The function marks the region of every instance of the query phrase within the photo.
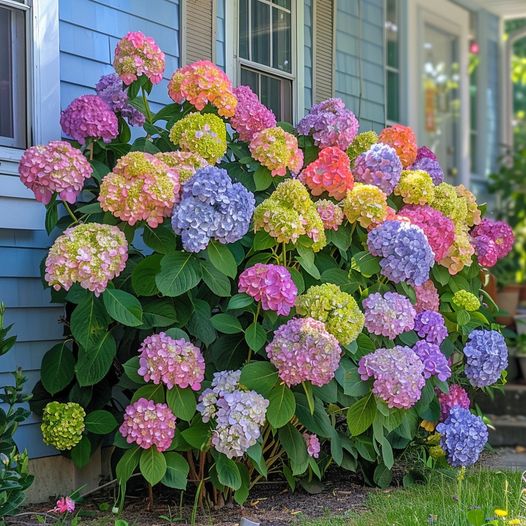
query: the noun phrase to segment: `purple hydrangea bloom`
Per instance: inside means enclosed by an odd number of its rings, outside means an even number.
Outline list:
[[[466,357],[466,362],[465,373],[471,384],[476,387],[485,387],[493,384],[498,381],[503,370],[505,370],[508,364],[508,350],[503,336],[498,332],[494,330],[474,330],[469,335],[468,340],[464,348],[464,354]]]
[[[386,144],[380,143],[372,145],[369,150],[359,155],[355,161],[353,173],[356,181],[377,186],[387,195],[391,194],[398,183],[402,172],[402,164],[394,148]]]
[[[438,312],[426,310],[417,314],[414,327],[415,331],[421,338],[425,338],[426,341],[439,345],[447,338],[448,333],[443,316]]]
[[[437,159],[435,159],[425,156],[421,156],[411,165],[410,170],[421,170],[428,173],[431,177],[434,184],[438,185],[444,181],[444,174],[442,169]]]
[[[472,414],[469,410],[461,407],[453,407],[450,412],[448,418],[442,423],[438,424],[436,430],[442,435],[440,441],[442,449],[445,451],[447,458],[449,464],[454,467],[467,467],[476,463],[488,440],[488,432],[487,427],[481,418]]]
[[[422,229],[409,223],[393,220],[389,220],[382,223],[368,234],[368,249],[372,255],[381,257],[380,263],[381,273],[395,283],[404,281],[417,286],[421,285],[428,280],[430,270],[434,263],[434,254]]]
[[[416,312],[409,299],[397,293],[391,292],[387,292],[383,296],[379,293],[370,294],[363,302],[365,318],[365,326],[370,333],[382,335],[393,339],[400,334],[413,329]]]
[[[424,377],[427,379],[433,376],[437,376],[440,381],[446,381],[451,375],[451,370],[446,357],[441,351],[438,345],[424,340],[420,340],[413,346],[413,350],[424,364]]]
[[[232,243],[240,239],[247,233],[254,210],[255,202],[254,196],[240,183],[233,183],[225,170],[210,165],[199,170],[183,185],[181,201],[174,208],[172,219],[172,226],[176,234],[181,235],[183,247],[188,252],[198,252],[206,248],[211,238],[225,244]]]
[[[417,149],[417,155],[415,161],[415,162],[420,160],[423,158],[427,158],[435,160],[437,160],[436,154],[429,148],[426,146],[422,146]]]
[[[315,144],[321,148],[335,146],[345,151],[348,148],[358,132],[359,124],[353,112],[345,107],[344,102],[338,98],[332,98],[321,102],[313,106],[308,114],[298,123],[297,130],[302,135],[312,134]]]

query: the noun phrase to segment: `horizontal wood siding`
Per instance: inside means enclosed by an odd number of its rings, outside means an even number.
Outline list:
[[[304,73],[305,77],[304,80],[305,92],[304,97],[305,113],[307,113],[313,104],[313,12],[313,0],[304,0]]]
[[[334,40],[334,12],[336,0],[313,0],[314,17],[314,40],[313,61],[314,65],[313,74],[313,90],[314,102],[318,102],[333,97],[334,93],[334,49],[335,45]]]
[[[185,43],[185,62],[188,64],[200,60],[214,60],[215,48],[215,29],[216,25],[215,12],[215,0],[185,0],[185,21],[183,34]]]

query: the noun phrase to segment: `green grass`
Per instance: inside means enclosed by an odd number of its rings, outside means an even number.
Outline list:
[[[461,499],[457,498],[457,484],[454,473],[434,473],[429,484],[413,486],[407,489],[399,489],[379,490],[372,493],[366,501],[367,512],[359,514],[352,511],[344,517],[331,517],[311,521],[299,519],[299,524],[306,526],[422,526],[430,524],[436,526],[469,526],[466,513],[476,507],[481,508],[488,519],[493,517],[495,508],[508,508],[509,518],[526,517],[526,505],[521,508],[520,504],[521,488],[521,473],[487,471],[475,469],[467,472],[462,488]]]

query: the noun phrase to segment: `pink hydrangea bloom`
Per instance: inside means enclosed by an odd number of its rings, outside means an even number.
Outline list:
[[[499,258],[499,250],[495,242],[491,238],[486,235],[479,235],[479,236],[471,238],[471,243],[474,248],[479,264],[485,267],[490,268],[496,264]]]
[[[118,121],[116,116],[107,103],[103,99],[96,95],[84,95],[73,100],[70,104],[61,114],[60,123],[63,131],[68,135],[83,145],[87,138],[100,139],[107,143],[114,139],[118,134]]]
[[[298,143],[296,137],[279,127],[274,127],[260,131],[254,135],[249,145],[250,152],[254,158],[271,171],[271,176],[285,176],[288,168],[294,174],[300,173],[303,163],[303,153],[298,147]]]
[[[440,420],[442,421],[446,420],[449,415],[452,408],[455,407],[461,407],[465,409],[469,409],[471,404],[468,393],[459,384],[453,384],[449,386],[449,390],[447,393],[439,392],[438,394],[438,398],[440,406]]]
[[[237,100],[232,90],[232,86],[229,78],[219,67],[207,60],[201,60],[179,68],[173,75],[168,85],[168,93],[171,99],[180,104],[187,101],[200,111],[209,103],[217,108],[219,115],[226,117],[232,117],[236,111]]]
[[[276,119],[273,112],[268,108],[262,104],[256,94],[247,86],[240,86],[234,89],[234,93],[238,101],[234,117],[231,118],[230,122],[233,128],[238,132],[240,140],[247,142],[251,141],[256,133],[268,128],[272,128],[276,126]]]
[[[200,349],[191,343],[183,339],[175,340],[162,332],[147,337],[142,343],[139,349],[140,357],[139,361],[140,365],[138,372],[147,382],[151,381],[155,384],[163,383],[169,390],[176,386],[184,389],[188,387],[196,391],[201,388],[201,383],[204,379],[205,365],[204,359]]]
[[[324,323],[309,317],[304,318],[294,318],[282,325],[275,331],[273,340],[266,346],[266,353],[270,360],[277,367],[279,376],[283,382],[289,386],[295,385],[308,381],[317,386],[325,385],[333,378],[340,361],[341,351],[338,340],[327,331]]]
[[[415,286],[414,288],[416,295],[416,300],[415,309],[417,313],[425,311],[439,311],[439,297],[438,292],[432,280],[427,280],[424,284],[419,286]]]
[[[445,257],[455,238],[455,226],[452,220],[437,210],[427,205],[405,205],[398,213],[399,216],[404,216],[408,218],[412,224],[419,226],[424,232],[435,255],[435,261],[438,261]]]
[[[347,154],[343,151],[336,147],[328,147],[321,150],[317,159],[308,165],[301,173],[299,179],[310,188],[312,195],[319,196],[325,191],[332,197],[338,200],[342,200],[346,195],[348,190],[351,190],[354,184],[354,179],[350,169],[350,163]]]
[[[317,435],[304,432],[303,437],[307,446],[307,451],[310,456],[318,459],[321,447],[319,439]]]
[[[106,288],[109,281],[120,274],[124,270],[128,256],[128,245],[124,233],[116,226],[93,223],[88,223],[69,228],[57,238],[50,249],[45,264],[45,280],[56,290],[63,288],[68,291],[73,283],[78,283],[84,288],[94,292],[96,296],[100,295]]]
[[[164,451],[170,447],[175,434],[176,422],[176,418],[168,406],[163,403],[155,403],[154,401],[141,398],[127,407],[124,414],[124,420],[119,429],[119,431],[129,444],[135,443],[141,448],[146,450],[155,445],[159,452]]]
[[[92,168],[86,158],[79,150],[72,147],[67,141],[53,141],[46,145],[33,146],[25,151],[20,161],[19,168],[20,178],[23,184],[34,192],[36,200],[45,204],[49,203],[54,193],[58,193],[61,199],[69,203],[73,204],[82,190],[85,182],[92,174]]]
[[[471,232],[472,237],[475,238],[484,235],[490,238],[496,245],[498,252],[498,258],[500,259],[508,255],[512,248],[515,241],[515,237],[511,228],[508,224],[503,221],[496,221],[485,217]]]
[[[409,299],[395,292],[388,292],[383,295],[379,293],[374,293],[363,300],[363,304],[365,317],[365,326],[369,332],[387,337],[393,339],[402,333],[413,329],[416,312]]]
[[[239,291],[246,293],[257,301],[261,301],[262,306],[264,310],[272,310],[283,316],[287,316],[293,306],[298,292],[295,284],[288,269],[280,265],[256,263],[255,265],[246,269],[240,274],[238,283]]]
[[[204,158],[193,152],[177,150],[179,151],[161,152],[154,154],[155,157],[159,159],[172,169],[171,171],[176,175],[177,179],[181,185],[192,177],[198,169],[208,166],[208,162]]]
[[[117,74],[126,85],[128,85],[144,74],[153,84],[159,83],[162,79],[165,66],[165,56],[153,39],[153,38],[146,36],[141,32],[130,32],[118,42],[116,47],[113,65]]]
[[[420,399],[422,390],[425,384],[424,374],[424,364],[411,348],[403,346],[396,346],[390,349],[381,348],[360,358],[358,372],[364,382],[373,376],[374,381],[372,392],[387,403],[388,407],[392,408],[409,409]]]
[[[338,227],[342,224],[344,217],[343,210],[339,206],[328,200],[320,200],[315,203],[317,211],[321,218],[323,222],[324,228],[327,230],[338,230]]]
[[[409,127],[397,124],[386,128],[379,134],[379,142],[390,145],[396,152],[404,168],[407,168],[415,162],[417,155],[417,146],[416,137],[412,129]]]
[[[56,505],[51,511],[57,513],[63,514],[68,513],[73,513],[75,510],[75,501],[68,496],[62,497],[57,500]]]
[[[170,216],[175,203],[179,201],[179,191],[180,187],[177,175],[169,166],[151,154],[137,151],[133,151],[120,158],[112,172],[106,175],[101,183],[99,201],[103,210],[108,211],[117,217],[133,226],[139,221],[144,220],[153,228],[157,227],[165,218]]]

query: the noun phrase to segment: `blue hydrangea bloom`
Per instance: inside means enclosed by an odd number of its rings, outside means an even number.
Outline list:
[[[505,370],[508,364],[508,350],[504,338],[499,332],[492,330],[474,330],[469,335],[468,340],[464,348],[464,354],[466,357],[465,373],[471,384],[476,387],[485,387],[493,384],[498,381],[503,370]]]
[[[439,345],[447,338],[448,333],[443,316],[438,312],[426,310],[418,313],[415,319],[414,329],[421,338],[425,338],[426,341]]]
[[[395,283],[406,282],[412,285],[419,286],[426,282],[429,278],[429,272],[434,263],[434,254],[422,229],[410,223],[390,220],[382,223],[368,234],[368,248],[371,254],[380,257],[381,273]]]
[[[413,346],[413,350],[424,364],[424,377],[427,379],[435,375],[440,381],[446,381],[451,375],[451,370],[446,357],[441,351],[439,346],[435,343],[431,343],[425,340],[420,340]]]
[[[438,185],[444,181],[444,174],[438,160],[428,157],[423,156],[419,158],[411,165],[410,170],[421,170],[427,172],[431,177],[434,184]]]
[[[488,440],[488,432],[487,427],[481,418],[473,414],[467,409],[458,406],[452,408],[448,417],[443,423],[438,424],[436,430],[442,435],[440,444],[446,455],[449,464],[454,467],[467,467],[476,463]]]
[[[206,248],[210,240],[214,239],[224,244],[232,243],[240,239],[247,233],[254,210],[255,202],[254,196],[240,183],[233,183],[225,170],[212,166],[208,166],[198,170],[183,186],[181,200],[174,208],[172,219],[172,226],[176,234],[181,236],[183,247],[188,252],[198,252]]]
[[[356,181],[377,186],[387,195],[391,194],[398,183],[402,172],[402,164],[394,148],[386,144],[380,143],[372,145],[368,151],[358,156],[355,162],[353,173]]]

